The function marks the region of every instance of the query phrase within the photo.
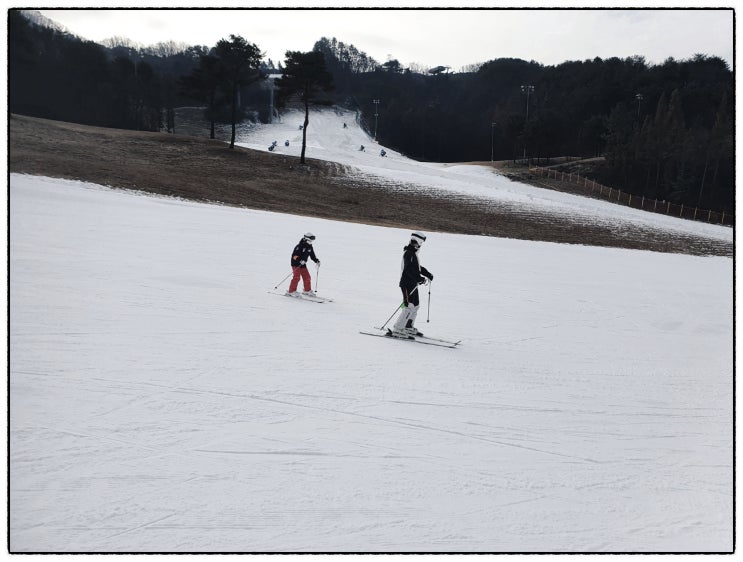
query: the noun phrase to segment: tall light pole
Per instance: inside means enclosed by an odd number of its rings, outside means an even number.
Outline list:
[[[377,135],[378,115],[378,106],[381,100],[377,99],[373,99],[373,103],[375,104],[375,129],[374,140],[377,141]]]
[[[494,127],[498,124],[495,122],[491,122],[491,166],[494,166]]]
[[[526,120],[528,123],[529,107],[529,100],[530,94],[534,92],[535,87],[532,85],[521,85],[521,89],[522,93],[525,93],[527,97],[526,102]]]
[[[529,108],[529,102],[530,94],[534,91],[535,87],[532,85],[521,85],[521,91],[526,94],[526,119],[525,124],[528,124]],[[525,141],[524,152],[524,160],[526,160],[526,143]],[[526,129],[525,132],[526,134]]]
[[[640,113],[641,103],[643,99],[644,99],[642,94],[641,93],[637,93],[635,97],[637,99],[638,103],[638,121],[640,117]]]

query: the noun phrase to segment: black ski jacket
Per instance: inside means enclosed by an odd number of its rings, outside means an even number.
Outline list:
[[[312,245],[308,244],[302,239],[295,247],[292,253],[291,262],[291,267],[306,267],[306,263],[308,258],[317,263],[319,261],[314,252]],[[300,263],[304,261],[304,265]]]
[[[403,288],[407,288],[411,290],[419,284],[424,283],[426,277],[432,280],[433,276],[425,267],[420,266],[417,255],[416,249],[413,245],[409,245],[404,248],[402,271],[399,287]]]

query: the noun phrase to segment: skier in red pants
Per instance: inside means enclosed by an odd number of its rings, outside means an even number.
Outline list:
[[[287,294],[293,296],[295,295],[301,276],[303,283],[303,288],[305,293],[315,295],[311,288],[311,277],[306,265],[308,259],[311,259],[320,267],[320,261],[316,256],[312,244],[316,237],[313,233],[307,232],[295,247],[292,253],[291,260],[291,264],[293,275]]]

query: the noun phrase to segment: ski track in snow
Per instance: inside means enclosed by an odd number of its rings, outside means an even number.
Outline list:
[[[418,326],[430,335],[464,340],[458,349],[403,344],[357,334],[385,321],[399,301],[399,262],[407,231],[152,197],[82,183],[12,174],[10,184],[10,549],[17,552],[456,552],[587,552],[728,551],[732,549],[733,269],[730,258],[690,256],[431,233],[420,259],[436,276],[430,292],[430,322],[426,322],[428,289],[424,289]],[[319,305],[267,294],[288,272],[289,251],[307,229],[317,234],[316,250],[322,262],[317,292],[336,301]],[[421,185],[423,168],[390,151],[387,160],[370,153],[352,155],[360,169],[363,157],[392,166],[391,172],[368,165],[368,172],[407,180],[389,163],[408,168],[410,177]],[[726,240],[730,230],[650,215],[631,219]],[[311,118],[309,133],[334,126],[344,135],[361,135],[350,116],[327,113]],[[546,205],[569,207],[569,198],[511,185]],[[589,202],[608,221],[631,210]],[[283,150],[283,136],[267,126],[252,132],[256,145],[274,134]],[[434,188],[446,166],[430,167]],[[310,145],[309,157],[331,149]]]

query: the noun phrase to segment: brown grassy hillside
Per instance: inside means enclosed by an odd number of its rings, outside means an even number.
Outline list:
[[[9,119],[9,171],[14,172],[82,180],[124,189],[133,189],[203,201],[221,202],[229,205],[340,220],[424,230],[515,238],[520,239],[641,249],[701,255],[732,255],[732,245],[695,236],[674,234],[652,229],[619,229],[609,225],[595,225],[528,211],[512,205],[485,205],[481,202],[447,196],[443,192],[424,193],[403,184],[397,185],[356,175],[354,168],[312,159],[302,166],[297,158],[240,148],[230,149],[225,143],[196,137],[102,128],[13,115]]]

